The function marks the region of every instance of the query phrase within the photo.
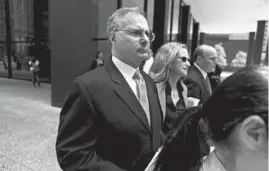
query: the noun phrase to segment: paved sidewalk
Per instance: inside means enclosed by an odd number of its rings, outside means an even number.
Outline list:
[[[41,87],[34,88],[31,82],[27,81],[8,79],[0,77],[0,171],[58,171],[62,170],[58,166],[54,147],[57,130],[60,109],[51,106],[51,95],[50,84],[42,84]]]

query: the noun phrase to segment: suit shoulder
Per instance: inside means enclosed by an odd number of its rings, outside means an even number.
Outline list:
[[[196,68],[193,66],[189,68],[188,71],[188,77],[190,77],[197,76],[198,72],[197,74],[197,68]]]
[[[92,86],[100,83],[100,84],[104,83],[107,79],[106,79],[108,74],[107,73],[104,67],[98,67],[97,69],[84,73],[76,78],[75,79],[74,81],[76,82],[80,82],[82,84],[86,87]]]
[[[184,84],[188,86],[190,84],[199,84],[199,82],[197,81],[198,80],[190,76],[186,76],[188,77],[185,77],[184,82]]]
[[[188,74],[185,79],[186,80],[193,82],[198,83],[200,82],[200,78],[201,80],[199,73],[200,75],[199,71],[198,71],[194,68],[193,67],[188,70]]]

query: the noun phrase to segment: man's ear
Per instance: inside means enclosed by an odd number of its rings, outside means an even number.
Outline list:
[[[197,62],[199,63],[200,62],[202,57],[198,55],[196,61]]]
[[[111,33],[110,40],[111,44],[114,45],[116,41],[115,37],[115,33]]]
[[[259,116],[250,116],[245,119],[244,120],[241,124],[239,132],[240,139],[245,147],[249,148],[250,149],[258,149],[263,150],[261,149],[264,145],[265,142],[267,145],[267,129],[265,121]]]

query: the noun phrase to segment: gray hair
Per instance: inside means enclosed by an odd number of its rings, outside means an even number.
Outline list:
[[[170,75],[170,68],[172,63],[176,57],[179,52],[183,49],[187,49],[186,45],[176,42],[168,42],[160,47],[157,52],[155,56],[154,61],[150,70],[150,75],[154,81],[155,83],[159,83],[161,84],[165,83],[168,79]]]
[[[107,34],[109,42],[110,42],[110,39],[114,34],[117,29],[119,29],[120,25],[119,26],[119,21],[125,17],[125,16],[129,14],[138,15],[143,15],[141,16],[145,17],[145,12],[138,7],[124,7],[119,9],[110,16],[107,23]]]

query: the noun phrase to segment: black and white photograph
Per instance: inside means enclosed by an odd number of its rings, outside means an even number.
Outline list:
[[[268,22],[269,0],[0,0],[0,171],[268,171],[268,80],[269,76],[268,57]]]

